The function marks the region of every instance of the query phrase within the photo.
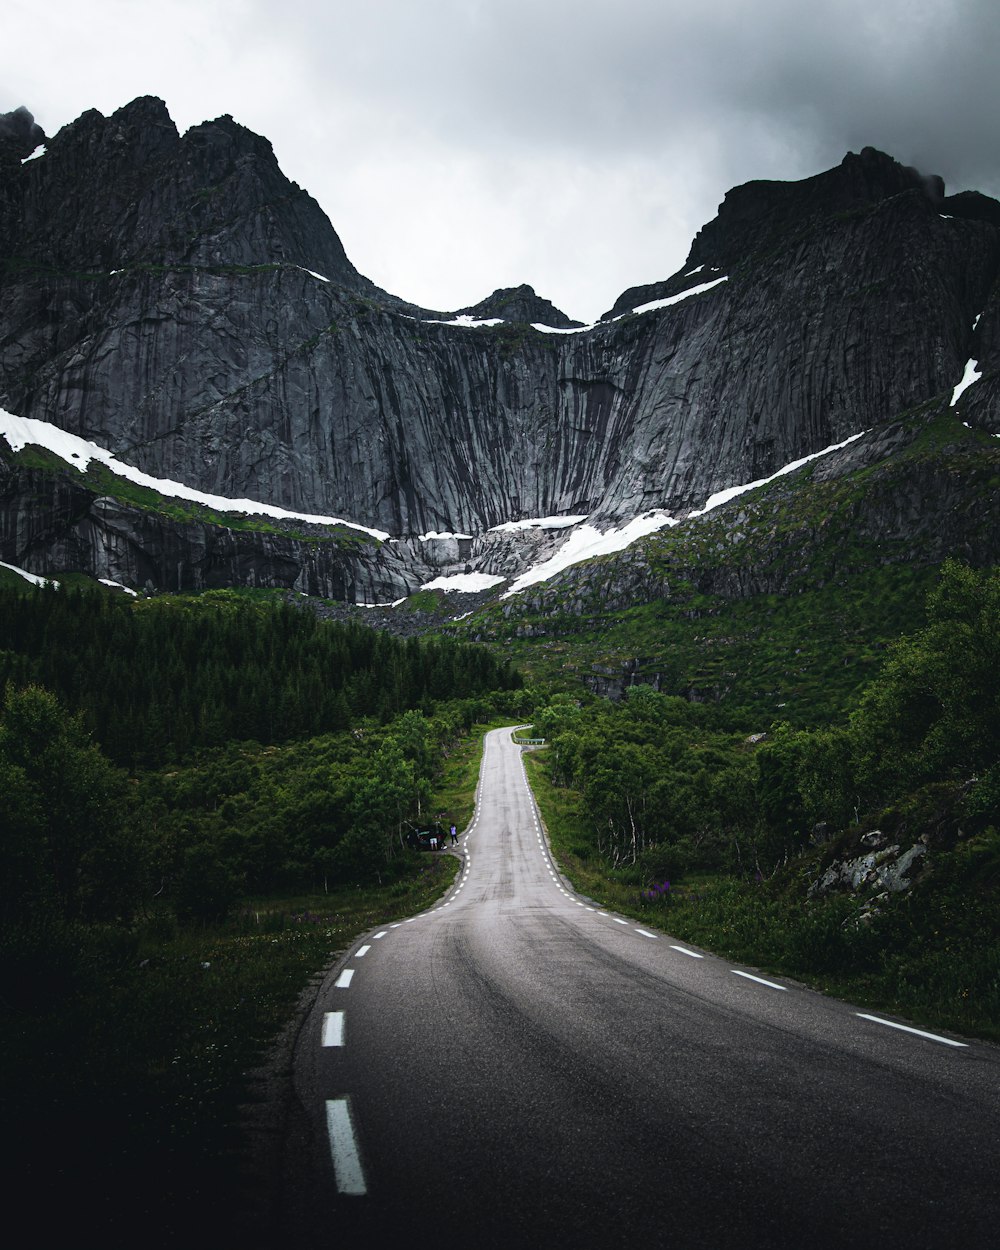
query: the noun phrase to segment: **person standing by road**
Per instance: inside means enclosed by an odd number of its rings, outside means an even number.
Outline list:
[[[456,827],[453,822],[450,827],[450,831],[451,843],[453,845],[457,844],[457,832]]]

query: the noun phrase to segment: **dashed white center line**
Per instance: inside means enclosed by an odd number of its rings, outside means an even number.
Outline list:
[[[324,1014],[322,1034],[322,1046],[327,1047],[339,1047],[344,1045],[344,1011],[331,1011]]]
[[[347,968],[343,970],[335,983],[335,988],[349,988],[355,970],[351,968]]]
[[[359,1196],[368,1193],[357,1142],[348,1098],[341,1098],[326,1101],[328,1137],[338,1190],[341,1194]]]
[[[374,940],[378,940],[386,936],[387,932],[388,931],[384,930],[374,935]]]
[[[935,1034],[861,1012],[854,1013],[861,1018],[883,1025],[913,1034],[923,1038],[958,1048],[966,1048],[967,1044]]]
[[[356,953],[356,957],[362,957],[366,955],[372,947],[369,945],[364,945],[358,949]]]
[[[697,959],[701,959],[705,957],[699,953],[678,945],[671,944],[671,948],[690,957]]]
[[[732,969],[733,974],[751,980],[768,987],[787,992],[787,987],[743,971]]]

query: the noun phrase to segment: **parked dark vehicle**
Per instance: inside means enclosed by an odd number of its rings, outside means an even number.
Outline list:
[[[413,850],[440,850],[444,848],[447,838],[446,828],[439,822],[417,827],[412,826],[406,838],[407,843]]]

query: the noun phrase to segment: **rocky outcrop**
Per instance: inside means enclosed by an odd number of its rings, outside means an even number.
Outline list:
[[[860,836],[860,853],[851,857],[838,859],[829,865],[810,883],[807,893],[810,898],[821,897],[832,892],[845,891],[885,896],[908,891],[920,875],[928,849],[926,842],[917,842],[905,848],[891,840],[878,829]]]
[[[569,330],[570,320],[527,287],[499,291],[466,313],[504,321],[490,328],[441,325],[455,314],[429,313],[381,291],[356,271],[315,200],[281,175],[268,142],[224,117],[179,135],[160,100],[140,99],[108,118],[89,112],[51,139],[44,157],[15,166],[0,199],[0,406],[92,439],[151,474],[231,497],[254,497],[298,511],[341,516],[406,539],[434,530],[482,537],[491,526],[520,518],[587,513],[594,520],[630,517],[654,507],[682,513],[718,489],[764,476],[790,461],[949,394],[973,357],[983,377],[963,396],[961,412],[986,429],[997,426],[1000,231],[983,196],[945,213],[944,187],[869,149],[815,179],[789,184],[751,183],[728,194],[716,220],[699,233],[682,273],[624,296],[615,319],[578,333],[541,333],[531,323]],[[687,292],[679,302],[635,316],[623,310]]]
[[[80,475],[14,467],[0,460],[0,559],[36,575],[74,569],[142,591],[196,591],[226,587],[268,587],[352,603],[386,603],[401,598],[418,587],[413,563],[388,544],[361,538],[336,539],[320,527],[304,525],[296,532],[285,532],[273,525],[266,529],[230,527],[207,520],[185,520],[94,493],[76,479]]]

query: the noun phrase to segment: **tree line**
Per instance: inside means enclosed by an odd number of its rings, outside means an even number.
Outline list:
[[[347,729],[360,717],[373,717],[384,723],[405,710],[522,684],[518,673],[487,650],[449,640],[400,639],[360,624],[323,621],[311,612],[286,603],[255,603],[222,593],[197,599],[167,598],[136,602],[98,592],[49,588],[38,592],[0,591],[0,686],[36,684],[50,691],[92,731],[108,758],[127,768],[152,767],[236,739],[272,743]]]

